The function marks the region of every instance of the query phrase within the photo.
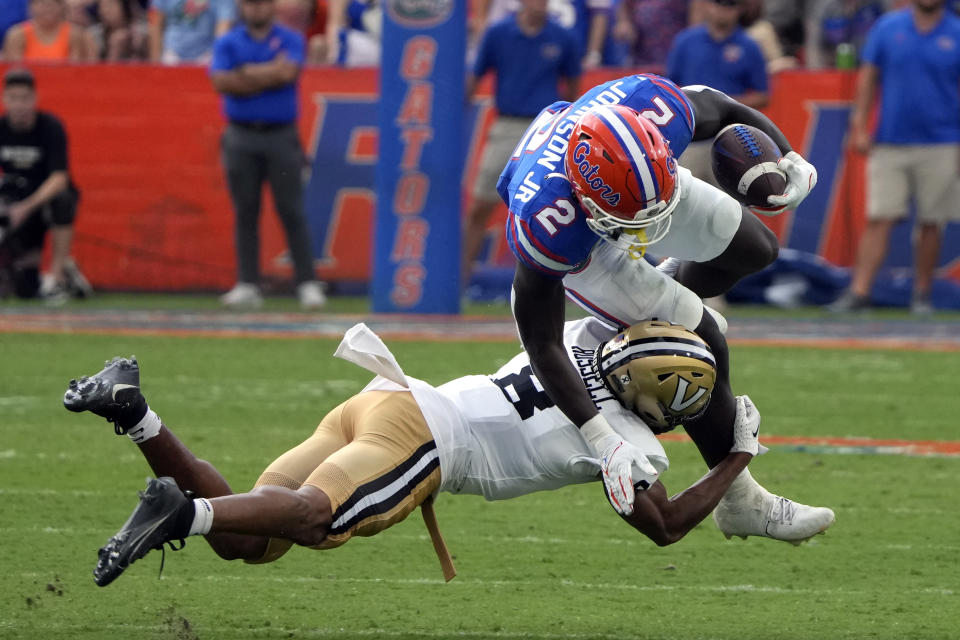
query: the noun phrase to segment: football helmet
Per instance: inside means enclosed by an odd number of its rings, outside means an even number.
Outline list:
[[[587,222],[591,229],[603,238],[629,250],[641,249],[662,239],[670,227],[670,217],[680,200],[680,186],[677,175],[677,164],[663,135],[655,124],[631,108],[620,105],[602,105],[591,108],[582,115],[574,127],[565,155],[565,172],[581,205],[587,213]]]
[[[597,349],[595,367],[604,383],[626,408],[638,415],[656,433],[662,433],[700,415],[708,405],[716,379],[716,364],[711,349],[698,335],[681,326],[662,321],[648,321],[630,326]]]

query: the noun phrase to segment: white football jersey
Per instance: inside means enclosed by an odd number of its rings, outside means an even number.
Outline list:
[[[490,500],[497,500],[599,479],[600,465],[578,428],[553,404],[532,372],[526,352],[517,355],[492,376],[473,375],[460,378],[437,387],[403,374],[385,346],[365,326],[359,334],[354,327],[337,353],[379,374],[364,390],[411,390],[437,443],[442,477],[440,491],[481,495]],[[641,450],[660,474],[668,468],[668,460],[661,444],[640,418],[625,409],[607,389],[591,369],[596,346],[615,335],[615,331],[592,317],[566,323],[564,339],[569,354],[599,410],[618,433]],[[356,354],[374,353],[379,364],[370,364]],[[634,479],[653,483],[658,476],[641,477],[634,467]]]
[[[468,461],[461,485],[445,487],[451,492],[483,495],[490,500],[506,499],[537,491],[554,489],[571,484],[599,480],[600,464],[577,427],[555,406],[532,371],[526,352],[516,356],[492,376],[471,376],[460,378],[440,386],[438,390],[455,404],[465,418],[471,442]],[[667,469],[668,461],[661,444],[640,418],[625,409],[594,373],[592,365],[596,347],[616,332],[592,318],[566,323],[564,337],[568,352],[598,408],[616,431],[646,454],[651,463],[661,473]],[[648,478],[634,477],[652,483],[657,479],[653,476]]]

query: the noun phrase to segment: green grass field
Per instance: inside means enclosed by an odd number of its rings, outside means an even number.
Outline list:
[[[419,514],[376,538],[355,540],[329,553],[295,549],[271,566],[221,562],[199,537],[178,553],[168,553],[162,579],[157,578],[161,554],[148,555],[108,588],[96,588],[91,577],[97,550],[128,516],[149,470],[132,444],[95,416],[68,414],[60,403],[68,379],[96,371],[107,356],[136,353],[142,364],[144,393],[167,424],[199,455],[214,462],[237,490],[247,489],[271,459],[306,436],[327,410],[362,387],[370,376],[360,369],[330,357],[336,341],[0,334],[0,505],[0,638],[203,638],[484,638],[831,639],[950,640],[960,636],[960,459],[802,453],[778,446],[751,465],[754,475],[771,490],[837,511],[837,523],[828,533],[799,548],[766,539],[725,540],[709,519],[672,547],[659,548],[623,524],[605,502],[599,485],[583,485],[496,504],[473,497],[441,496],[437,509],[440,525],[457,565],[459,577],[445,585]],[[957,440],[959,359],[956,353],[800,348],[733,347],[734,387],[750,394],[764,416],[761,434]],[[491,373],[518,349],[509,343],[394,343],[390,344],[407,373],[437,383],[468,373]],[[663,477],[669,491],[680,491],[703,473],[703,466],[690,443],[665,443],[673,468]]]

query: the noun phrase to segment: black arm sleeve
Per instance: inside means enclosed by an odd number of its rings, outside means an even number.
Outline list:
[[[778,127],[762,113],[738,102],[720,91],[698,85],[694,87],[683,87],[682,90],[693,106],[695,117],[694,141],[711,139],[724,127],[730,124],[741,123],[756,127],[770,136],[780,149],[782,154],[792,151],[792,147]]]

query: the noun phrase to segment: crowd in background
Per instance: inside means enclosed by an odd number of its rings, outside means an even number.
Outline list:
[[[133,61],[172,64],[209,64],[214,39],[226,31],[237,19],[235,0],[4,0],[0,5],[1,58],[6,61],[120,62]],[[908,0],[737,0],[740,24],[760,47],[770,72],[797,67],[813,68],[854,67],[867,30],[883,12],[904,6]],[[675,36],[687,27],[704,22],[708,0],[548,0],[549,16],[574,34],[581,47],[583,67],[640,67],[662,72]],[[378,0],[275,0],[278,21],[303,33],[308,43],[307,65],[372,66],[378,64],[381,14]],[[468,26],[472,52],[488,28],[516,10],[519,0],[471,0]],[[947,3],[959,9],[960,1]]]

